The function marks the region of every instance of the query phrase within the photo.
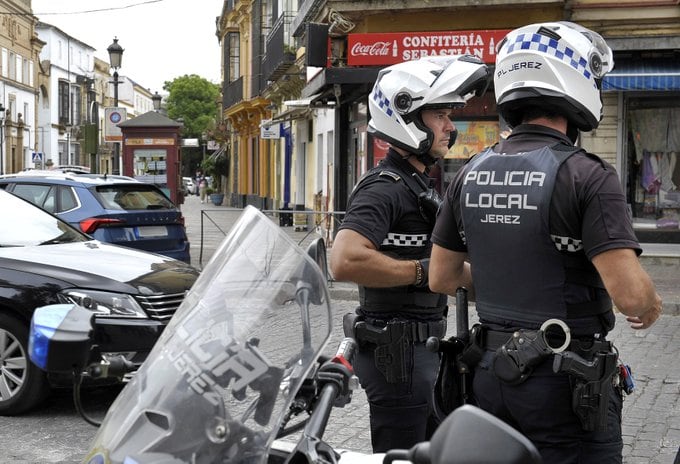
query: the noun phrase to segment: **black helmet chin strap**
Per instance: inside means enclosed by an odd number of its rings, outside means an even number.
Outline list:
[[[572,143],[576,144],[579,135],[579,131],[577,127],[572,122],[568,122],[567,127],[567,134],[568,138],[572,141]]]
[[[416,155],[414,155],[419,161],[425,165],[425,173],[427,174],[429,171],[430,167],[431,167],[437,162],[437,158],[436,158],[432,156],[428,153],[424,154]]]
[[[429,169],[437,162],[438,158],[431,156],[429,152],[428,153],[417,155],[415,155],[418,160],[425,165],[425,173],[428,174]],[[458,133],[457,129],[450,132],[448,147],[449,149],[454,145],[457,138]]]

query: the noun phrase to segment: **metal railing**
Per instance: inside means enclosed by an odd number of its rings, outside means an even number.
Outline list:
[[[280,209],[264,210],[260,210],[274,221],[278,221],[279,226],[285,229],[286,233],[300,246],[305,247],[318,238],[323,238],[326,246],[330,248],[335,231],[339,225],[345,212],[340,212]],[[199,264],[202,268],[205,260],[209,260],[240,215],[243,209],[239,208],[222,207],[218,209],[201,209],[200,228],[200,239]],[[333,283],[328,272],[324,269],[329,283]],[[300,220],[304,217],[304,221]]]

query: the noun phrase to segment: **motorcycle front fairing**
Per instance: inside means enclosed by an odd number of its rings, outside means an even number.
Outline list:
[[[87,463],[164,463],[263,462],[281,421],[297,391],[330,337],[331,311],[325,277],[316,263],[269,218],[254,208],[248,206],[201,274],[147,359],[110,408],[86,458]]]

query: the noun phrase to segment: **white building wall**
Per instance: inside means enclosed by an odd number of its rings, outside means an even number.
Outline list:
[[[40,128],[39,132],[45,134],[44,142],[40,148],[44,150],[44,158],[46,162],[50,161],[55,165],[59,164],[59,142],[67,143],[70,148],[70,154],[66,157],[71,160],[75,154],[75,144],[67,131],[60,133],[58,128],[59,122],[59,82],[64,80],[70,82],[71,86],[78,85],[77,81],[78,77],[94,78],[94,48],[69,35],[57,28],[46,24],[40,24],[35,28],[39,38],[46,43],[40,54],[40,61],[48,60],[50,64],[50,77],[47,95],[40,94],[38,122]]]
[[[331,209],[333,204],[332,192],[334,191],[333,185],[335,174],[334,158],[335,134],[335,108],[317,108],[314,124],[315,139],[319,141],[317,145],[317,152],[318,154],[317,161],[319,165],[316,172],[321,172],[319,184],[316,191],[322,190],[323,202],[328,204]]]

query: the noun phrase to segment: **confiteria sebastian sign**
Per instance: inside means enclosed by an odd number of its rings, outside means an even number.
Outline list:
[[[510,30],[470,30],[466,31],[437,31],[393,33],[370,33],[348,34],[348,44],[347,65],[354,66],[389,65],[426,56],[468,54],[476,56],[488,64],[495,61],[496,46]]]

